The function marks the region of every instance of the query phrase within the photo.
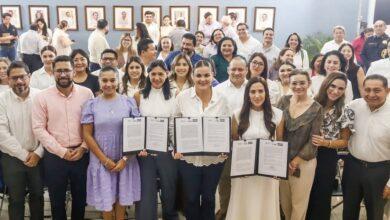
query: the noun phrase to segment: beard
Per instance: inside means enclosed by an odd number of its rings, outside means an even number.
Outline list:
[[[16,95],[21,96],[27,92],[28,94],[29,88],[29,87],[25,85],[16,85],[13,89],[13,91]]]
[[[59,78],[61,79],[57,79],[56,82],[57,85],[62,88],[67,88],[72,85],[73,81],[71,80],[69,79],[71,78]]]

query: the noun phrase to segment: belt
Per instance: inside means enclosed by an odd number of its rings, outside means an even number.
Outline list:
[[[10,48],[14,47],[14,44],[10,45],[0,45],[1,48]]]
[[[390,160],[381,161],[377,162],[369,162],[361,160],[355,157],[350,154],[349,155],[349,156],[353,161],[358,163],[363,166],[367,168],[371,168],[383,166],[389,166],[390,164]]]

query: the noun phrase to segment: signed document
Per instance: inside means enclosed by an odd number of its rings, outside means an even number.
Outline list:
[[[240,140],[236,141],[233,141],[232,149],[231,166],[231,177],[238,177],[242,176],[255,175],[256,161],[257,140]]]

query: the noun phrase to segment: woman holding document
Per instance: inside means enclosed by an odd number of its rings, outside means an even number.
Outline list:
[[[171,148],[166,152],[158,152],[152,155],[145,151],[141,151],[138,155],[138,159],[140,164],[141,176],[141,201],[136,206],[136,219],[157,219],[157,192],[158,194],[157,180],[160,179],[163,219],[178,219],[178,214],[175,207],[177,172],[177,162],[172,158]],[[168,70],[163,61],[159,60],[155,60],[149,65],[145,88],[140,91],[135,93],[134,96],[139,107],[142,116],[163,117],[172,117],[174,112],[175,102],[175,94],[171,92],[168,76]]]
[[[232,136],[234,140],[266,139],[275,140],[275,132],[277,127],[282,126],[282,111],[276,108],[271,106],[270,96],[266,80],[258,76],[250,79],[245,89],[244,96],[244,100],[242,108],[235,111],[232,120]],[[265,219],[276,220],[280,219],[279,190],[279,180],[270,177],[260,176],[248,176],[250,177],[232,178],[231,195],[226,219],[229,220],[241,219],[252,220]]]
[[[210,219],[215,219],[215,195],[220,176],[224,167],[224,163],[227,157],[223,155],[213,156],[183,156],[180,152],[176,152],[174,157],[179,160],[179,174],[182,180],[186,199],[185,204],[185,216],[187,220]],[[194,87],[182,91],[176,98],[176,115],[183,117],[214,117],[229,116],[228,105],[226,99],[220,94],[214,91],[211,84],[213,79],[214,71],[212,63],[208,60],[201,60],[196,63],[192,75],[194,83]]]
[[[277,106],[283,110],[283,126],[279,127],[277,132],[283,134],[283,140],[289,142],[289,152],[288,156],[289,162],[289,173],[288,180],[280,180],[280,199],[283,212],[286,220],[300,220],[305,219],[310,194],[310,190],[312,186],[317,162],[316,160],[317,148],[312,142],[312,135],[320,135],[320,131],[323,119],[322,106],[307,95],[307,91],[310,87],[311,83],[309,74],[305,71],[295,69],[290,74],[290,89],[294,95],[287,95],[282,97]]]
[[[90,160],[87,172],[87,204],[93,206],[98,210],[103,211],[103,219],[124,219],[125,213],[125,206],[129,206],[140,199],[140,179],[139,166],[136,157],[122,156],[122,118],[131,116],[135,117],[140,115],[134,99],[115,93],[119,83],[117,70],[111,67],[105,67],[100,71],[99,78],[100,87],[103,92],[97,97],[86,102],[83,108],[81,121],[84,139],[90,150]]]
[[[314,99],[324,107],[324,115],[321,136],[315,134],[312,138],[314,144],[318,146],[317,163],[316,171],[313,185],[311,191],[307,215],[307,219],[330,219],[331,213],[331,200],[336,172],[336,166],[339,158],[337,154],[337,148],[344,148],[348,146],[348,128],[343,128],[343,125],[346,124],[347,118],[352,116],[349,114],[344,114],[344,107],[345,93],[347,85],[347,75],[341,72],[335,72],[329,74],[324,80],[316,97]]]

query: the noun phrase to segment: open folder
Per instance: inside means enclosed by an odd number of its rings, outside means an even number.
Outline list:
[[[167,152],[168,148],[168,140],[169,118],[165,117],[136,117],[132,118],[123,118],[123,153],[132,153],[141,151],[146,150],[152,152]]]
[[[218,155],[222,153],[228,154],[230,152],[231,140],[231,122],[230,117],[179,117],[174,119],[174,135],[176,151],[185,155]]]
[[[231,178],[257,175],[273,177],[284,179],[288,178],[288,142],[266,140],[260,139],[254,140],[242,140],[234,141],[232,146],[231,167]]]

